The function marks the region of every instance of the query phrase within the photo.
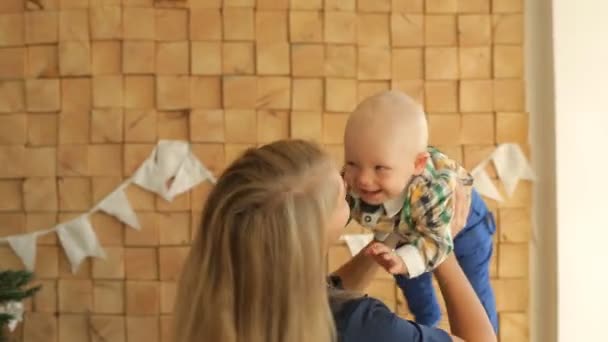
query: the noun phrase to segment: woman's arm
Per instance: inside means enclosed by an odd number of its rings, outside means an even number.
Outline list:
[[[380,267],[374,260],[373,258],[365,254],[368,246],[364,247],[360,252],[339,268],[332,273],[340,278],[343,288],[350,291],[363,292],[368,286],[374,278],[376,273]]]
[[[435,275],[445,301],[447,309],[452,333],[468,342],[488,342],[497,341],[494,331],[485,311],[473,289],[457,262],[453,252],[435,271]]]

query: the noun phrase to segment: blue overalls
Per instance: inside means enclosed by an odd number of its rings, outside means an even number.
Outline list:
[[[465,226],[454,239],[454,252],[460,266],[468,279],[486,311],[495,331],[498,331],[498,320],[494,295],[490,281],[489,266],[493,250],[492,237],[496,229],[494,218],[479,194],[473,188],[470,211]],[[403,292],[411,311],[414,315],[417,323],[429,326],[436,326],[441,318],[441,312],[432,283],[432,273],[428,272],[410,280],[402,275],[395,275],[396,282]]]

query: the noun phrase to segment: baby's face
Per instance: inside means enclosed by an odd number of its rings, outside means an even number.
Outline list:
[[[364,202],[375,205],[383,203],[390,199],[400,196],[407,185],[415,170],[415,157],[405,155],[405,151],[392,141],[383,140],[382,138],[370,139],[360,137],[356,139],[345,139],[345,160],[344,177],[350,190],[360,197]]]

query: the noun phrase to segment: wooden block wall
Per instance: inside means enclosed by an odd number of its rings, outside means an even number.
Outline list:
[[[427,109],[432,141],[470,169],[489,154],[497,143],[516,142],[527,148],[527,121],[523,95],[523,0],[97,0],[1,0],[0,5],[0,227],[2,236],[44,229],[82,213],[132,173],[161,138],[191,140],[195,154],[217,173],[247,147],[287,137],[314,139],[323,143],[337,160],[342,160],[341,138],[348,114],[361,99],[383,89],[401,89],[416,97]],[[170,342],[171,311],[176,281],[210,187],[207,183],[168,203],[134,186],[127,191],[144,227],[139,233],[100,213],[91,218],[109,260],[85,261],[74,276],[55,235],[41,238],[35,271],[44,290],[28,303],[28,315],[16,333],[18,340],[76,342],[87,341]],[[514,196],[503,203],[489,202],[498,222],[492,271],[500,315],[502,342],[528,341],[528,246],[530,227],[531,184],[521,183]],[[380,275],[368,291],[408,318],[405,302],[388,275]],[[7,246],[0,246],[0,267],[20,268],[22,264]],[[338,244],[331,249],[329,262],[332,269],[348,258],[347,247]]]

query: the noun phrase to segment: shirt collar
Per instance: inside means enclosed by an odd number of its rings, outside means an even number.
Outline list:
[[[400,195],[394,198],[390,199],[383,203],[384,208],[386,212],[387,216],[392,217],[398,214],[402,208],[407,195],[405,189]]]

